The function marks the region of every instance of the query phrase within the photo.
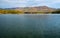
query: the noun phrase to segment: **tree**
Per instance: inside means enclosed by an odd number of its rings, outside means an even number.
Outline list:
[[[60,14],[60,9],[57,10],[52,12],[52,14]]]

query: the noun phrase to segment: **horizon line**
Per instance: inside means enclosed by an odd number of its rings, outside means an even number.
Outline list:
[[[24,7],[22,8],[29,7],[43,7],[44,5],[40,6],[23,6],[25,7],[21,6],[20,8],[21,8]],[[11,8],[19,8],[19,6],[15,7],[3,7],[0,9]],[[54,9],[58,9],[60,8],[52,7],[46,5],[45,7],[56,8]]]

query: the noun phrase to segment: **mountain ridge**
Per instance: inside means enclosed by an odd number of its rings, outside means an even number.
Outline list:
[[[37,6],[35,7],[20,7],[8,8],[2,9],[5,10],[16,10],[26,12],[40,12],[38,13],[42,12],[44,13],[48,12],[52,12],[56,10],[56,8],[52,8],[47,6]],[[0,9],[1,9],[1,8],[0,7]]]

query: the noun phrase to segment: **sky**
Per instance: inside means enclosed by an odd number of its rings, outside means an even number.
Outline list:
[[[19,7],[27,7],[40,6],[46,6],[54,8],[60,8],[60,0],[0,0],[0,8],[6,8]]]

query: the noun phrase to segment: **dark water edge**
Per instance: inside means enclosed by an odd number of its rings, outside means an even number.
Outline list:
[[[24,16],[24,14],[22,15],[18,14],[20,15],[16,14],[4,14],[6,15],[2,14],[4,15],[0,15],[0,38],[60,38],[60,15],[38,15],[40,14],[36,15],[34,15],[28,14],[30,15],[25,14]]]

